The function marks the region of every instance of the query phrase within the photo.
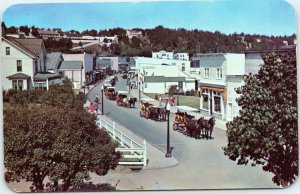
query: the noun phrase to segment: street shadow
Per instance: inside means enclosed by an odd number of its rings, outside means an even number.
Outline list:
[[[92,182],[88,182],[86,183],[85,183],[78,187],[71,188],[67,191],[72,192],[85,192],[102,191],[116,191],[116,190],[115,186],[113,186],[110,184],[106,183],[98,184],[93,184]]]

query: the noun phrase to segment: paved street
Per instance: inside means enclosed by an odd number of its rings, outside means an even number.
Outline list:
[[[277,188],[272,181],[272,175],[263,171],[260,167],[238,166],[232,161],[225,157],[221,147],[226,145],[226,135],[224,130],[215,127],[213,133],[214,140],[197,140],[184,135],[171,129],[171,144],[174,148],[172,153],[175,158],[179,160],[179,164],[175,166],[163,169],[142,170],[138,172],[122,171],[112,171],[104,177],[100,177],[93,175],[92,181],[98,183],[98,182],[107,183],[114,185],[118,182],[117,189],[125,190],[144,189],[148,190],[169,189],[212,189],[235,188]],[[122,107],[117,107],[115,101],[106,100],[104,95],[104,112],[109,117],[133,132],[138,136],[144,138],[149,142],[161,150],[166,150],[166,135],[167,123],[149,120],[139,117],[139,108],[134,108],[130,109]],[[91,90],[88,97],[93,101],[97,92],[101,100],[101,83]],[[120,78],[116,86],[116,90],[126,90],[126,81]],[[172,114],[170,120],[170,128],[174,119]]]

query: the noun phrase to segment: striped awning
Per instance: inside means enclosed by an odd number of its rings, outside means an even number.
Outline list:
[[[200,96],[202,96],[203,90],[211,90],[216,91],[216,92],[221,94],[222,96],[223,94],[223,98],[226,103],[227,101],[227,92],[225,88],[214,87],[208,86],[200,86]]]

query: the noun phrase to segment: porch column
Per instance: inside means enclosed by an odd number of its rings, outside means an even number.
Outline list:
[[[46,83],[47,91],[49,90],[49,81],[50,80],[46,79]]]
[[[200,100],[200,109],[203,109],[203,95],[201,95]]]
[[[224,110],[225,108],[223,100],[223,96],[221,93],[220,98],[220,106],[222,118],[223,121],[225,118],[225,111]]]

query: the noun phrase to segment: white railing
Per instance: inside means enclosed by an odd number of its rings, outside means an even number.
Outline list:
[[[115,122],[110,123],[106,121],[99,116],[97,118],[97,125],[101,128],[105,128],[113,139],[120,143],[121,147],[120,148],[116,148],[116,152],[117,151],[121,152],[124,159],[137,159],[134,161],[127,161],[129,162],[124,161],[120,161],[119,164],[126,165],[140,165],[147,166],[147,148],[145,138],[143,142],[144,143],[138,143],[120,131],[115,127]]]

